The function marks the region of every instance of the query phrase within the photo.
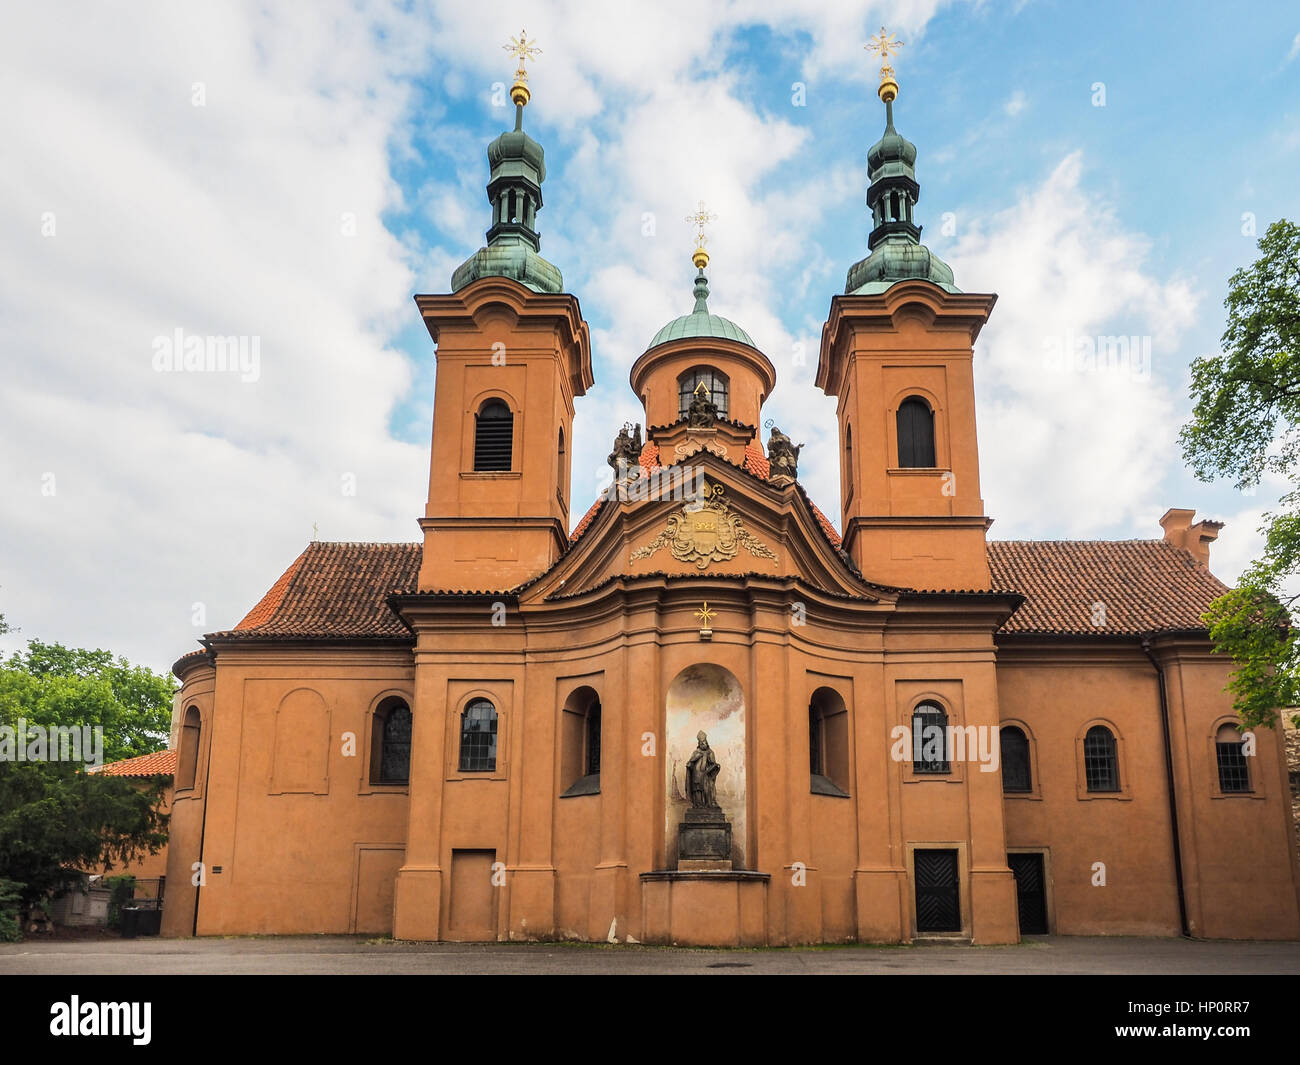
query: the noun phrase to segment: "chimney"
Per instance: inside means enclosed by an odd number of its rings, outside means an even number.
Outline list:
[[[1217,537],[1224,523],[1205,519],[1192,525],[1192,520],[1195,515],[1195,510],[1170,508],[1160,520],[1164,533],[1163,540],[1176,547],[1190,552],[1200,565],[1208,567],[1210,545]]]

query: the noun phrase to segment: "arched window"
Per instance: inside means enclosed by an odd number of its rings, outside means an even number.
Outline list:
[[[702,382],[708,390],[710,401],[717,406],[719,418],[728,418],[729,405],[728,400],[729,382],[727,376],[720,371],[707,367],[694,367],[681,375],[678,380],[679,390],[679,417],[685,418],[688,414],[695,391]]]
[[[1220,790],[1225,793],[1251,792],[1248,761],[1244,751],[1244,742],[1239,731],[1234,725],[1226,723],[1217,730],[1216,737],[1217,764]]]
[[[950,772],[947,732],[948,719],[944,710],[934,703],[921,703],[914,709],[912,718],[913,773],[946,773]]]
[[[462,715],[459,768],[461,772],[492,772],[496,771],[498,717],[494,705],[486,699],[475,699],[467,705]]]
[[[383,701],[375,711],[372,722],[370,780],[371,784],[405,784],[409,781],[412,717],[409,707],[403,699],[392,697]]]
[[[844,491],[845,499],[852,492],[854,483],[854,466],[852,432],[851,425],[845,427],[844,457],[844,466],[845,482]]]
[[[808,730],[810,762],[810,789],[812,793],[847,797],[849,780],[848,735],[848,715],[844,701],[835,689],[820,687],[812,694],[808,711]]]
[[[929,405],[921,398],[914,396],[903,401],[897,413],[898,464],[902,468],[935,468],[934,417]]]
[[[557,494],[563,503],[567,494],[566,475],[566,453],[564,428],[560,427],[558,431],[557,446]]]
[[[1086,787],[1089,792],[1115,792],[1120,790],[1117,753],[1115,738],[1108,728],[1096,724],[1086,732],[1084,743],[1084,762]]]
[[[561,797],[598,793],[601,761],[601,706],[598,694],[593,688],[584,685],[572,692],[561,709]]]
[[[590,776],[600,774],[601,750],[601,707],[598,699],[588,710],[587,716],[586,739],[586,774]]]
[[[1023,730],[1014,726],[1004,726],[999,730],[1000,740],[1000,753],[1004,792],[1015,793],[1026,793],[1032,791],[1032,782],[1029,743]]]
[[[201,735],[201,714],[196,706],[190,705],[185,712],[182,725],[175,783],[175,790],[194,788],[195,783]]]
[[[474,472],[510,471],[512,467],[513,415],[509,407],[501,400],[493,399],[485,402],[476,416],[474,462]]]
[[[820,709],[814,700],[809,707],[809,721],[808,725],[810,758],[810,773],[816,776],[824,775],[824,739]]]

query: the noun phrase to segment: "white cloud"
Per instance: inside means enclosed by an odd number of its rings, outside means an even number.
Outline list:
[[[1021,90],[1015,90],[1003,106],[1004,113],[1011,117],[1015,117],[1025,110],[1028,105],[1028,100],[1026,94]]]
[[[1300,53],[1300,33],[1297,33],[1292,42],[1285,61],[1289,62],[1297,57]]]
[[[18,165],[0,171],[0,314],[6,323],[5,387],[0,396],[6,455],[0,482],[7,504],[0,514],[0,609],[29,636],[110,647],[162,668],[204,631],[233,625],[308,541],[315,520],[324,538],[411,538],[422,501],[428,451],[390,439],[386,419],[409,385],[409,363],[384,340],[408,315],[412,276],[408,251],[384,228],[380,213],[401,201],[388,169],[387,140],[408,105],[408,77],[420,66],[428,36],[395,7],[338,3],[332,10],[162,4],[133,14],[88,4],[79,13],[9,12],[0,41],[0,92],[24,103],[0,115],[0,133]],[[180,327],[188,334],[257,337],[261,377],[247,384],[228,374],[153,372],[152,339]],[[206,623],[190,625],[194,603],[205,604]],[[356,475],[357,496],[344,495],[344,474]],[[46,211],[54,221],[54,236],[41,233]],[[345,214],[355,219],[355,236],[344,236]],[[192,106],[200,82],[206,106]]]
[[[1177,345],[1193,316],[1197,300],[1185,279],[1159,279],[1144,270],[1146,240],[1123,226],[1108,205],[1082,187],[1083,159],[1077,152],[1063,159],[1041,186],[1021,195],[1016,204],[967,229],[946,257],[963,289],[998,292],[998,303],[976,346],[975,360],[983,495],[998,538],[1056,535],[1090,537],[1148,525],[1152,510],[1163,513],[1158,494],[1166,469],[1178,456],[1179,405],[1168,379],[1181,380],[1186,358]],[[1087,361],[1087,344],[1105,344],[1108,337],[1138,337],[1132,362],[1109,361],[1116,369],[1104,373],[1105,360]],[[1149,342],[1151,372],[1145,374],[1141,352]],[[1071,361],[1063,346],[1077,344],[1078,356]]]

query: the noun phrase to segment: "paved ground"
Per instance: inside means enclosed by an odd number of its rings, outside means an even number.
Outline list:
[[[1035,937],[1013,947],[986,947],[928,944],[905,947],[838,947],[811,949],[711,950],[575,944],[458,944],[396,943],[341,936],[312,937],[249,937],[189,940],[145,939],[0,944],[0,974],[97,975],[274,973],[279,974],[679,974],[702,973],[735,974],[951,973],[958,974],[1300,974],[1300,942],[1268,943],[1139,938]]]

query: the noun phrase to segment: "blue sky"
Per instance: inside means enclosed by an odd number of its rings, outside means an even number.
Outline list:
[[[311,538],[415,540],[426,485],[435,362],[410,295],[447,290],[452,269],[484,241],[486,145],[513,117],[491,97],[514,69],[501,45],[522,26],[541,44],[525,126],[548,153],[542,243],[591,323],[596,387],[578,404],[573,481],[575,521],[597,490],[610,440],[623,420],[642,420],[626,372],[660,324],[690,308],[690,212],[701,198],[719,215],[710,232],[712,309],[742,324],[777,366],[778,386],[763,412],[806,447],[800,477],[828,514],[837,514],[834,403],[812,388],[820,326],[849,266],[866,253],[865,153],[884,125],[866,38],[884,22],[902,38],[896,125],[917,147],[924,240],[953,267],[962,290],[998,292],[999,302],[975,352],[983,495],[996,538],[1155,537],[1163,510],[1179,505],[1228,522],[1210,564],[1230,581],[1258,547],[1254,526],[1283,486],[1266,483],[1254,497],[1196,482],[1183,469],[1175,435],[1188,414],[1187,364],[1217,347],[1228,275],[1257,254],[1247,225],[1300,216],[1300,13],[1293,4],[832,3],[762,0],[746,4],[495,4],[489,20],[466,5],[401,3],[80,5],[0,15],[0,90],[17,105],[0,117],[11,163],[0,176],[0,319],[5,326],[0,528],[0,610],[28,636],[117,649],[161,669],[204,632],[233,625]],[[258,377],[156,372],[152,344],[175,331],[259,338]],[[1051,365],[1044,355],[1060,337],[1149,337],[1150,375]]]

